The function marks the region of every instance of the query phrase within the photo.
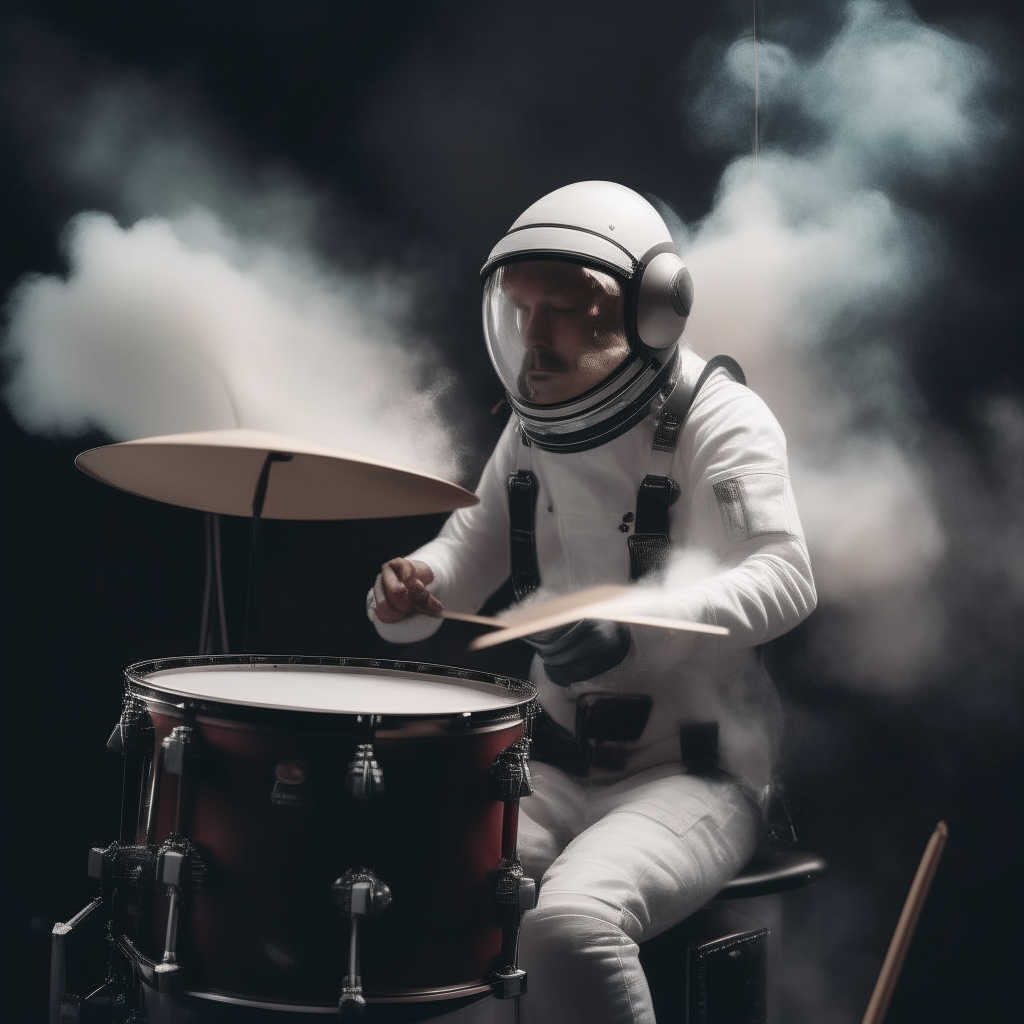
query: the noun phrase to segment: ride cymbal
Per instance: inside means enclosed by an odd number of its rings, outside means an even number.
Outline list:
[[[247,429],[229,429],[143,438],[87,450],[75,459],[76,466],[88,476],[122,490],[165,503],[205,512],[251,518],[256,487],[268,456],[276,454],[260,518],[282,520],[344,520],[397,517],[446,512],[478,503],[473,493],[440,478],[369,456],[341,450],[295,437]]]

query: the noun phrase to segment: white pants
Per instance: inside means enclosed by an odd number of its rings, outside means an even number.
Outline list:
[[[754,850],[761,826],[757,811],[734,784],[684,776],[678,764],[659,766],[608,784],[579,779],[543,763],[531,762],[535,793],[520,804],[519,851],[525,873],[541,882],[538,907],[524,916],[518,963],[528,972],[528,993],[521,1000],[521,1021],[531,1024],[656,1024],[650,994],[639,960],[639,943],[677,924],[704,905],[746,864]],[[438,1018],[430,1024],[513,1024],[514,1002],[486,999],[462,1011]]]
[[[656,1024],[650,994],[639,960],[639,943],[670,928],[703,906],[751,858],[761,827],[757,811],[733,783],[683,776],[678,765],[662,765],[609,784],[577,779],[549,765],[533,763],[535,793],[521,803],[519,850],[525,873],[541,881],[538,907],[523,920],[519,961],[528,974],[528,993],[522,1000],[523,1024]]]

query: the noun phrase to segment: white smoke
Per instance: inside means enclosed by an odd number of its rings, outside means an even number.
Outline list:
[[[417,282],[389,271],[344,272],[317,256],[312,239],[318,200],[279,176],[254,188],[216,148],[205,152],[184,127],[157,132],[144,123],[154,101],[123,86],[101,90],[86,106],[70,146],[60,154],[65,171],[74,181],[106,181],[117,209],[151,214],[124,228],[106,214],[83,213],[68,223],[63,240],[67,276],[31,276],[21,281],[8,301],[4,355],[12,370],[6,398],[24,428],[43,434],[76,436],[97,429],[115,439],[240,426],[299,436],[454,477],[462,471],[462,451],[453,442],[442,410],[455,382],[413,324]]]
[[[1024,594],[1019,504],[1024,478],[1024,411],[1011,399],[994,403],[985,412],[991,465],[982,469],[965,444],[924,416],[905,360],[922,300],[956,261],[944,246],[939,228],[912,207],[916,193],[952,188],[978,177],[998,152],[1004,129],[993,114],[988,92],[997,70],[985,51],[920,21],[904,3],[848,3],[842,27],[826,45],[809,57],[769,40],[758,47],[766,138],[757,169],[749,156],[734,160],[725,172],[710,214],[681,237],[697,286],[690,338],[703,355],[726,352],[737,357],[787,430],[793,479],[823,606],[807,639],[805,672],[818,682],[895,695],[914,708],[923,731],[934,706],[923,691],[931,683],[953,700],[961,726],[983,722],[993,744],[1020,719],[1013,692],[1020,658],[1019,621]],[[862,1014],[896,916],[899,886],[881,887],[895,843],[881,814],[860,820],[851,848],[870,849],[870,862],[842,863],[821,895],[821,923],[812,944],[789,946],[773,978],[791,1020],[850,1022]],[[753,41],[747,37],[720,51],[694,104],[696,122],[710,142],[749,147],[753,122]],[[794,709],[804,771],[840,781],[869,759],[849,745],[874,741],[841,718],[805,706]],[[939,794],[921,792],[921,802],[939,802]]]
[[[825,649],[837,678],[882,688],[908,688],[921,682],[939,647],[943,610],[929,588],[948,543],[934,500],[935,482],[912,424],[916,401],[903,366],[898,328],[946,258],[937,236],[919,216],[896,198],[905,183],[949,183],[989,160],[1001,129],[986,109],[984,91],[994,71],[982,50],[921,22],[904,4],[849,3],[841,31],[819,54],[805,58],[777,43],[761,41],[758,52],[763,115],[784,109],[788,125],[804,129],[804,138],[787,146],[765,142],[757,167],[748,155],[733,161],[724,173],[712,211],[681,242],[699,288],[688,334],[698,352],[733,354],[784,425],[790,442],[792,473],[822,600],[855,613],[845,619],[842,638],[830,635]],[[694,103],[697,126],[713,143],[743,138],[752,126],[753,39],[734,42],[705,73],[704,88]]]

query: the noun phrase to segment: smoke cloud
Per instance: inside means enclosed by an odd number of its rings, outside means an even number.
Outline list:
[[[828,677],[868,687],[903,690],[922,684],[942,649],[948,609],[934,598],[936,579],[950,540],[939,506],[949,479],[926,457],[930,438],[922,433],[917,400],[906,368],[903,326],[948,259],[937,231],[900,196],[927,185],[948,185],[985,167],[1004,131],[985,101],[995,68],[981,49],[921,22],[905,4],[849,3],[841,29],[819,53],[807,57],[770,40],[759,43],[761,114],[769,126],[783,119],[789,140],[778,142],[768,133],[756,165],[752,156],[737,157],[723,174],[712,211],[679,239],[699,287],[688,334],[698,352],[734,354],[784,425],[790,444],[792,473],[823,603],[844,611],[842,630],[822,634],[818,654]],[[745,37],[705,58],[691,114],[695,130],[708,144],[749,146],[753,123],[754,41]]]
[[[443,408],[451,401],[455,380],[414,324],[420,282],[394,271],[341,269],[319,254],[314,231],[326,204],[278,172],[255,184],[223,150],[205,138],[201,123],[186,124],[184,112],[163,109],[151,93],[122,82],[90,94],[55,158],[71,181],[109,192],[111,205],[135,221],[123,227],[107,214],[82,212],[67,225],[62,239],[67,275],[23,278],[8,301],[3,353],[12,373],[5,398],[23,427],[41,434],[75,436],[97,429],[118,440],[167,433],[240,426],[289,433],[457,478],[463,470],[463,449],[455,443]]]
[[[689,340],[705,356],[724,351],[737,357],[787,430],[793,479],[822,603],[804,647],[804,673],[822,685],[898,698],[888,706],[912,706],[915,725],[904,737],[936,731],[945,746],[950,706],[960,729],[980,729],[995,744],[1019,729],[1019,620],[1024,600],[1024,560],[1018,510],[1024,480],[1024,411],[1014,399],[991,400],[981,411],[983,437],[975,450],[926,415],[908,361],[924,302],[957,265],[937,226],[915,204],[916,196],[967,185],[983,176],[1007,134],[989,98],[999,69],[981,48],[919,21],[906,4],[849,3],[837,34],[810,55],[768,39],[758,49],[764,137],[759,163],[744,155],[728,164],[709,215],[690,227],[675,225],[697,286]],[[852,1022],[862,1014],[906,885],[895,852],[898,830],[876,807],[844,835],[855,864],[838,857],[833,880],[822,891],[818,934],[809,919],[772,978],[789,1020]],[[703,50],[689,123],[706,143],[750,152],[753,123],[753,39]],[[839,714],[811,707],[793,709],[790,738],[797,747],[795,776],[826,777],[833,789],[868,764],[876,737]],[[939,795],[921,786],[911,800],[934,807]]]

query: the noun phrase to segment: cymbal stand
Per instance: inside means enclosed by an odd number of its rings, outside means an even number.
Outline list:
[[[205,573],[199,644],[199,654],[230,653],[227,628],[223,581],[221,546],[220,516],[214,513],[204,513]]]
[[[270,471],[274,462],[289,462],[294,457],[289,453],[270,451],[266,456],[256,484],[252,506],[252,520],[250,536],[247,597],[243,643],[243,651],[250,652],[259,635],[258,620],[258,545],[260,521],[268,487]]]

